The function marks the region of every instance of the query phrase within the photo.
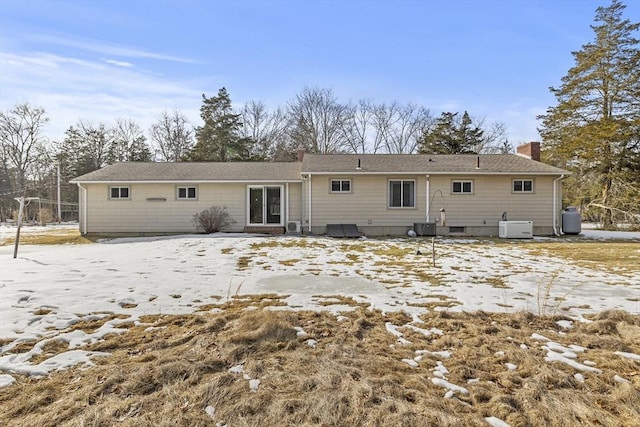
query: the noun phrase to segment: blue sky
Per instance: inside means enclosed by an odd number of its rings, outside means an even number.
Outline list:
[[[611,0],[434,0],[416,1],[351,0],[267,1],[147,1],[143,0],[75,1],[0,0],[0,109],[6,110],[23,101],[45,108],[51,120],[46,133],[53,139],[62,138],[66,129],[81,119],[110,124],[117,118],[133,118],[146,130],[164,109],[179,109],[196,125],[200,124],[198,113],[203,92],[212,97],[222,85],[228,89],[235,108],[250,100],[260,100],[272,107],[283,106],[306,85],[332,89],[340,102],[366,98],[376,102],[413,102],[429,108],[435,116],[444,111],[466,111],[475,116],[505,123],[511,143],[538,139],[536,116],[555,103],[547,87],[560,84],[560,79],[573,64],[571,53],[593,39],[592,25],[596,7],[609,5]],[[626,0],[625,18],[640,21],[640,1]]]

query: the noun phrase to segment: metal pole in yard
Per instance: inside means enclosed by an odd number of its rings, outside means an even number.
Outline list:
[[[22,223],[23,212],[24,208],[25,197],[23,195],[22,197],[16,198],[14,199],[20,203],[19,209],[17,227],[16,237],[15,242],[13,258],[15,259],[17,256],[20,237],[20,231]]]
[[[432,257],[433,265],[434,269],[436,267],[435,254],[435,237],[432,237]]]
[[[60,175],[60,162],[57,162],[57,212],[58,222],[60,225],[61,221],[61,189],[60,180],[61,182]]]

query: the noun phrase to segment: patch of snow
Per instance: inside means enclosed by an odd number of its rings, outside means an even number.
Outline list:
[[[489,416],[491,417],[485,417],[485,421],[490,425],[493,427],[511,427],[509,424],[498,418],[493,416]]]
[[[310,347],[313,348],[315,348],[318,342],[319,341],[317,341],[313,339],[309,339],[304,342]]]
[[[469,391],[465,388],[451,383],[444,379],[440,378],[432,378],[431,380],[433,384],[442,387],[451,391],[455,393],[460,393],[465,395],[469,395]]]
[[[209,405],[205,408],[205,412],[211,419],[215,418],[215,408]]]
[[[396,337],[399,343],[403,344],[404,345],[408,345],[412,344],[412,342],[408,340],[405,339],[403,333],[400,332],[397,327],[390,322],[386,322],[385,325],[386,330]]]
[[[453,391],[449,390],[445,393],[444,398],[446,399],[450,399],[454,397],[455,393]]]
[[[302,327],[294,327],[294,329],[298,332],[296,333],[297,337],[307,337],[308,335],[303,329]]]
[[[596,363],[592,361],[588,360],[586,360],[582,362],[584,365],[591,366],[591,367],[596,366]]]
[[[244,372],[244,369],[242,365],[237,365],[228,369],[228,372],[238,374],[240,374]]]
[[[566,347],[558,343],[552,341],[548,341],[542,348],[546,350],[550,350],[557,353],[560,353],[563,357],[573,359],[577,359],[577,355],[572,348]],[[583,351],[585,350],[580,347]]]
[[[634,353],[630,353],[626,352],[617,351],[613,353],[615,354],[615,355],[630,359],[638,361],[640,361],[640,355]]]
[[[517,369],[517,365],[510,363],[505,363],[506,368],[512,371]]]
[[[474,378],[472,379],[468,379],[467,382],[469,384],[479,383],[481,381],[478,379]]]
[[[580,363],[575,360],[566,357],[562,354],[549,350],[546,357],[543,359],[547,362],[552,362],[557,361],[568,365],[580,371],[599,373],[603,372],[599,369],[585,365]]]
[[[573,327],[573,321],[565,320],[560,320],[556,322],[557,325],[564,329],[572,329]]]
[[[521,342],[520,347],[521,349],[526,350],[528,349],[528,346],[526,344],[522,343]]]
[[[57,370],[63,370],[71,367],[80,365],[86,367],[94,366],[90,357],[100,357],[109,356],[111,353],[76,350],[72,350],[57,354],[43,361],[36,365],[32,365],[28,361],[36,351],[33,350],[28,353],[10,354],[0,357],[0,371],[10,372],[37,377],[46,376],[51,372]]]
[[[579,373],[575,373],[577,374],[574,374],[574,377],[578,382],[583,383],[584,383],[585,379],[583,375]]]
[[[494,356],[497,357],[501,357],[505,355],[505,352],[503,351],[498,351],[494,353]]]
[[[619,376],[620,375],[614,375],[614,380],[615,382],[627,384],[631,384],[632,383],[628,380]]]
[[[250,379],[249,382],[249,387],[251,392],[257,392],[259,387],[260,381],[259,379]]]
[[[539,341],[548,342],[546,341],[551,341],[550,339],[544,336],[537,333],[533,333],[531,336],[532,339]]]
[[[0,374],[0,388],[2,388],[8,386],[12,384],[16,381],[14,377],[10,375],[6,374]]]
[[[444,366],[442,362],[438,361],[436,366],[432,371],[434,376],[441,378],[445,378],[445,376],[449,373],[448,369]]]
[[[432,355],[439,358],[443,359],[447,359],[451,358],[452,354],[451,352],[447,351],[437,351],[421,350],[417,350],[416,349],[415,354],[420,355]]]
[[[401,360],[410,366],[414,368],[417,368],[418,366],[418,364],[415,360],[411,359],[403,359]]]
[[[432,328],[428,330],[417,327],[409,324],[404,327],[406,327],[425,336],[426,337],[430,337],[430,336],[435,334],[436,335],[442,336],[443,335],[443,331],[439,329],[435,328]]]

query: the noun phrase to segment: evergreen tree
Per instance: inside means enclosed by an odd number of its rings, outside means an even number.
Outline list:
[[[217,96],[208,98],[203,94],[203,103],[200,109],[200,115],[205,125],[196,128],[196,144],[188,155],[188,160],[195,161],[223,161],[251,160],[251,149],[252,139],[241,136],[242,126],[241,115],[233,112],[231,101],[227,90],[223,87],[218,92]]]
[[[466,110],[460,118],[457,113],[445,112],[436,120],[435,126],[425,132],[422,137],[419,143],[418,149],[420,154],[453,154],[476,153],[484,142],[483,137],[484,131],[479,127],[474,124]]]
[[[540,116],[545,159],[559,166],[571,169],[575,173],[567,182],[566,201],[571,204],[579,204],[586,208],[597,209],[603,228],[614,228],[617,220],[632,220],[640,210],[640,147],[639,143],[640,115],[640,56],[639,41],[634,36],[640,25],[623,18],[624,5],[619,0],[613,0],[610,6],[597,8],[593,28],[595,40],[582,46],[581,50],[573,53],[575,64],[562,79],[561,86],[549,88],[558,101],[557,105],[549,108],[545,115]],[[635,194],[631,200],[627,194]]]

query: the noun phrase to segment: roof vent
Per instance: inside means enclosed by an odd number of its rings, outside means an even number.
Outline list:
[[[356,170],[361,170],[361,160],[362,159],[358,158],[358,161]]]
[[[476,169],[480,169],[480,156],[477,156]]]

